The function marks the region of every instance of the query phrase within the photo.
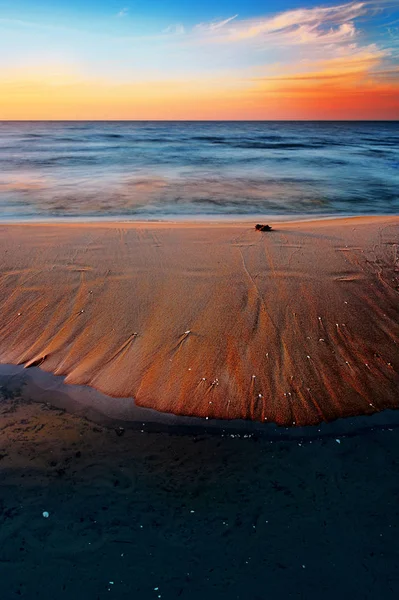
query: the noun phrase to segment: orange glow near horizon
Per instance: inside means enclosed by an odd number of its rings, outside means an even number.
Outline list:
[[[224,120],[335,119],[399,119],[399,84],[394,81],[379,81],[364,73],[339,73],[328,70],[311,74],[304,74],[243,82],[225,81],[170,81],[129,84],[119,84],[95,81],[56,81],[42,78],[16,79],[2,84],[2,93],[0,99],[0,120]]]

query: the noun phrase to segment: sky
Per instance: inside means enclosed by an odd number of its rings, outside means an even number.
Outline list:
[[[371,0],[328,3],[311,0],[191,0],[4,0],[0,0],[0,120],[84,120],[88,119],[111,120],[306,120],[399,119],[399,0]]]

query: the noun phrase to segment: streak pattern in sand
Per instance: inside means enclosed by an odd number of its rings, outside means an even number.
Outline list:
[[[67,376],[67,382],[92,386],[114,397],[133,396],[138,405],[178,414],[215,418],[271,421],[286,425],[313,424],[355,414],[365,414],[398,406],[399,334],[399,217],[376,217],[278,225],[272,233],[259,233],[248,225],[226,224],[58,224],[0,225],[0,362],[40,366],[44,370]]]

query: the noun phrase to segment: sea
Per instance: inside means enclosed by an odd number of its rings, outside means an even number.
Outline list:
[[[251,219],[263,216],[289,219],[368,214],[394,214],[399,212],[399,122],[136,122],[42,122],[0,122],[0,220],[98,220],[102,219],[151,220]]]

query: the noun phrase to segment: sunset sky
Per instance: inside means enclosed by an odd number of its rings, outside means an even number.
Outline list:
[[[323,119],[399,119],[399,0],[377,0],[343,3],[321,3],[310,0],[273,0],[269,2],[254,0],[203,0],[190,3],[185,0],[55,0],[0,0],[0,119]]]

